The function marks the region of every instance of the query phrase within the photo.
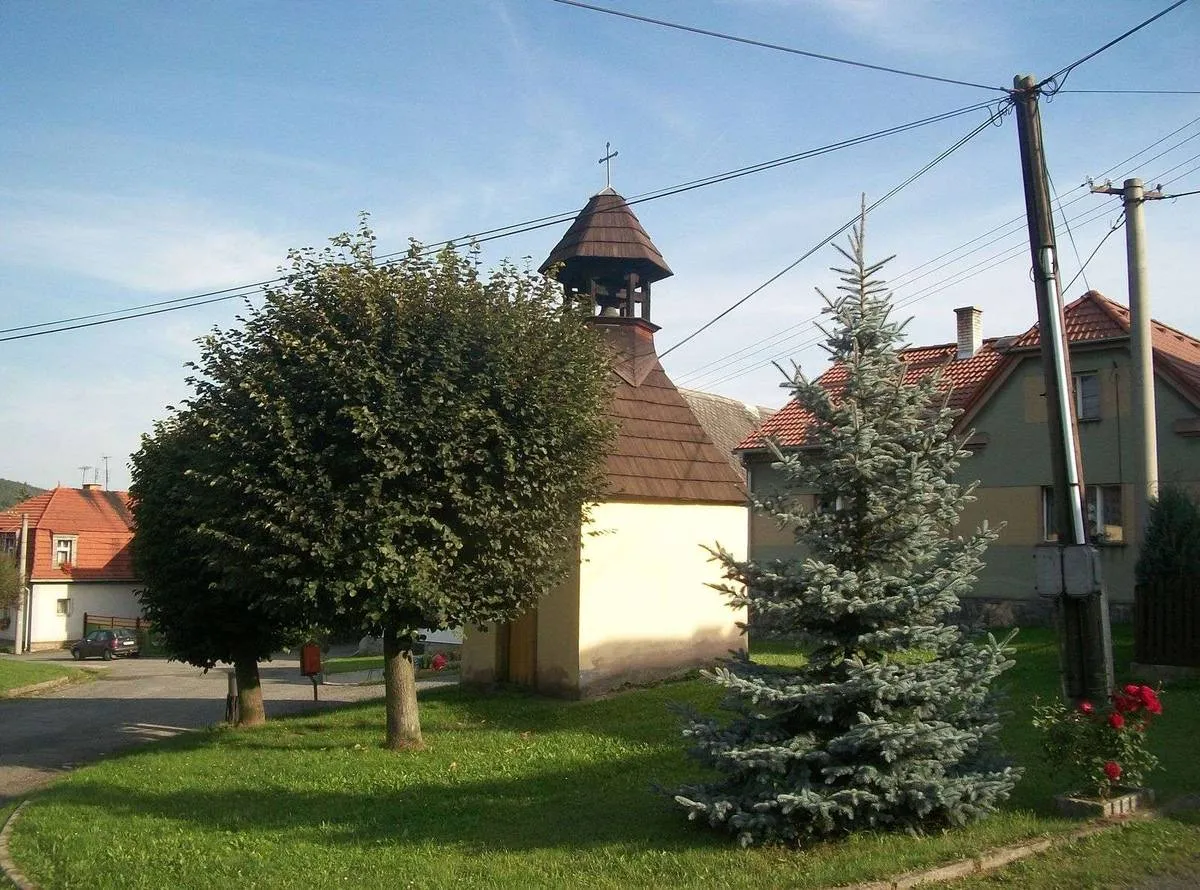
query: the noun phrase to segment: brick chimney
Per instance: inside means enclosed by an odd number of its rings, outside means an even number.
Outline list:
[[[982,312],[978,307],[968,306],[955,309],[957,320],[957,359],[965,359],[974,356],[980,349],[982,345]]]

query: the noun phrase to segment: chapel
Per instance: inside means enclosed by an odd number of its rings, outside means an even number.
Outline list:
[[[709,586],[723,579],[707,548],[719,544],[742,559],[747,550],[748,516],[744,479],[726,453],[719,449],[685,398],[665,373],[656,352],[651,287],[674,274],[624,198],[609,186],[591,197],[539,269],[562,282],[564,299],[579,306],[611,347],[613,393],[610,411],[619,429],[606,459],[607,493],[591,510],[591,522],[581,526],[577,559],[568,578],[519,620],[467,632],[463,647],[463,683],[510,682],[552,695],[583,697],[688,672],[746,645],[739,624],[747,619],[744,611],[730,608],[725,597]]]

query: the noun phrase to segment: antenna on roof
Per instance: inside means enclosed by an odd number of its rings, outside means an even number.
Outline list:
[[[109,490],[109,461],[111,457],[110,455],[102,455],[101,459],[104,463],[104,486],[105,490]]]
[[[94,468],[90,465],[82,465],[77,468],[81,473],[81,487],[87,483],[86,475],[87,477],[87,471]]]

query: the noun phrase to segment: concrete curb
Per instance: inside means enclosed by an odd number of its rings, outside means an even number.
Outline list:
[[[1127,824],[1136,818],[1127,817],[1119,820],[1098,821],[1064,834],[1040,838],[1016,844],[990,849],[976,856],[925,870],[906,873],[894,878],[852,885],[845,885],[831,890],[904,890],[988,873],[1059,846],[1065,845]],[[1136,819],[1150,818],[1151,814]]]
[[[10,689],[0,694],[0,699],[21,697],[49,691],[70,683],[77,678],[70,676],[64,676],[17,688]]]
[[[30,802],[26,800],[19,804],[14,811],[10,813],[3,827],[0,831],[0,868],[5,878],[11,882],[18,890],[38,890],[37,886],[27,879],[17,868],[11,857],[9,846],[9,841],[13,829],[22,810]]]

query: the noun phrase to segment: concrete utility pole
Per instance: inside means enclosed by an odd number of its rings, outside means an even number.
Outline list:
[[[32,605],[27,577],[29,518],[27,513],[22,513],[20,537],[18,549],[18,595],[16,621],[16,627],[14,635],[14,654],[21,655],[29,649],[29,638],[28,627],[30,623]]]
[[[1108,185],[1092,187],[1092,192],[1121,196],[1125,208],[1132,365],[1132,406],[1136,429],[1135,446],[1134,539],[1139,548],[1147,524],[1150,504],[1158,495],[1157,427],[1155,402],[1151,319],[1145,262],[1143,205],[1145,201],[1162,199],[1161,190],[1146,191],[1140,178],[1125,179],[1122,189]]]
[[[1111,693],[1114,681],[1108,607],[1101,576],[1098,552],[1087,542],[1086,497],[1072,393],[1072,383],[1048,179],[1046,172],[1038,102],[1039,90],[1033,76],[1015,76],[1012,96],[1016,106],[1033,273],[1037,301],[1041,352],[1046,392],[1056,540],[1053,545],[1038,547],[1035,556],[1038,595],[1053,599],[1060,646],[1063,695],[1070,700],[1103,700]]]

